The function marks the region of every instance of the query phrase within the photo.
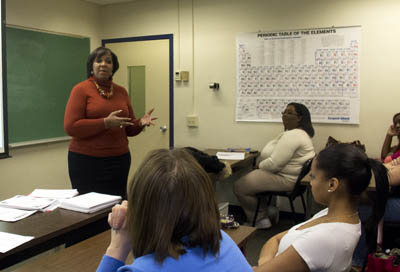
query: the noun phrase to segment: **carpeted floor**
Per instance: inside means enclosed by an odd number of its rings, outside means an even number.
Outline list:
[[[247,244],[246,251],[246,257],[251,266],[257,265],[259,254],[263,246],[268,239],[276,234],[287,230],[294,225],[293,220],[287,219],[281,219],[278,224],[274,225],[268,230],[257,230],[253,236],[250,239]]]

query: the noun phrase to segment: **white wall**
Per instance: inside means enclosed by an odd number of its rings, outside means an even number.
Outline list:
[[[381,146],[388,126],[394,113],[400,111],[397,101],[400,97],[399,87],[400,57],[400,33],[398,29],[400,25],[400,1],[392,0],[338,0],[334,1],[296,0],[217,0],[140,0],[133,3],[102,7],[104,22],[101,36],[107,38],[126,37],[174,33],[175,69],[189,70],[191,77],[188,85],[175,85],[175,144],[181,146],[190,145],[200,147],[250,147],[261,149],[266,142],[282,130],[282,124],[258,123],[239,123],[235,121],[235,98],[236,80],[235,37],[238,32],[250,32],[337,26],[335,27],[362,25],[361,52],[361,102],[360,125],[349,125],[315,124],[316,134],[313,141],[317,150],[322,149],[329,135],[344,141],[359,139],[366,145],[368,154],[373,157],[379,157]],[[200,126],[196,129],[190,129],[185,126],[185,115],[195,113],[199,114]],[[219,92],[213,92],[208,87],[209,82],[220,82],[221,88]]]
[[[4,159],[0,160],[0,189],[0,199],[4,199],[17,194],[26,194],[30,192],[35,188],[70,188],[67,163],[68,142],[51,143],[27,147],[12,148],[10,151],[11,158]],[[6,0],[6,24],[37,29],[54,32],[84,36],[90,38],[92,50],[100,45],[99,28],[100,30],[99,6],[78,0],[37,0],[33,1],[29,0]],[[26,129],[35,129],[33,123],[31,127]]]
[[[25,0],[6,0],[6,25],[13,25],[47,31],[56,32],[66,34],[78,35],[90,38],[92,50],[101,45],[101,39],[99,36],[101,19],[99,15],[100,7],[97,5],[85,2],[81,0],[37,0],[33,1]]]
[[[6,0],[6,23],[56,32],[76,34],[90,37],[92,49],[100,45],[100,39],[174,33],[174,61],[176,70],[189,70],[191,80],[186,84],[176,84],[175,89],[175,146],[222,147],[240,146],[261,149],[266,142],[282,130],[281,124],[258,123],[235,123],[235,38],[237,32],[247,32],[320,27],[362,25],[361,56],[361,104],[360,125],[315,125],[316,133],[313,141],[317,150],[321,149],[329,135],[345,141],[358,139],[367,145],[367,152],[374,157],[378,157],[385,133],[393,114],[398,111],[400,73],[400,31],[400,1],[396,0],[259,0],[160,0],[138,0],[132,3],[101,7],[78,0]],[[67,167],[67,142],[14,149],[10,151],[12,158],[0,160],[1,185],[0,200],[18,193],[29,193],[33,188],[42,186],[58,188],[69,186]],[[200,126],[196,129],[189,129],[185,124],[185,116],[194,113],[199,114]],[[220,92],[213,92],[208,87],[208,83],[216,81],[221,84]]]

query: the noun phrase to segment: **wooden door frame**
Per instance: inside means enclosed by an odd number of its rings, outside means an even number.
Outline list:
[[[173,97],[174,92],[173,69],[173,34],[166,34],[162,35],[152,35],[148,36],[128,37],[124,38],[104,39],[101,42],[104,48],[106,44],[111,43],[133,42],[142,41],[161,40],[165,40],[165,39],[169,41],[169,146],[171,150],[174,146],[174,95]]]

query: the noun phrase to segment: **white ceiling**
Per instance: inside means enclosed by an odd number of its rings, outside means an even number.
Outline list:
[[[94,3],[100,5],[106,5],[122,3],[129,2],[133,2],[136,0],[85,0],[83,1]]]

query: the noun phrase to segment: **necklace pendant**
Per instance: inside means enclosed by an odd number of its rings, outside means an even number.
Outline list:
[[[107,91],[101,88],[100,87],[97,83],[96,81],[93,81],[98,91],[99,95],[107,99],[110,99],[112,97],[113,93],[113,86],[112,84],[109,91]]]

